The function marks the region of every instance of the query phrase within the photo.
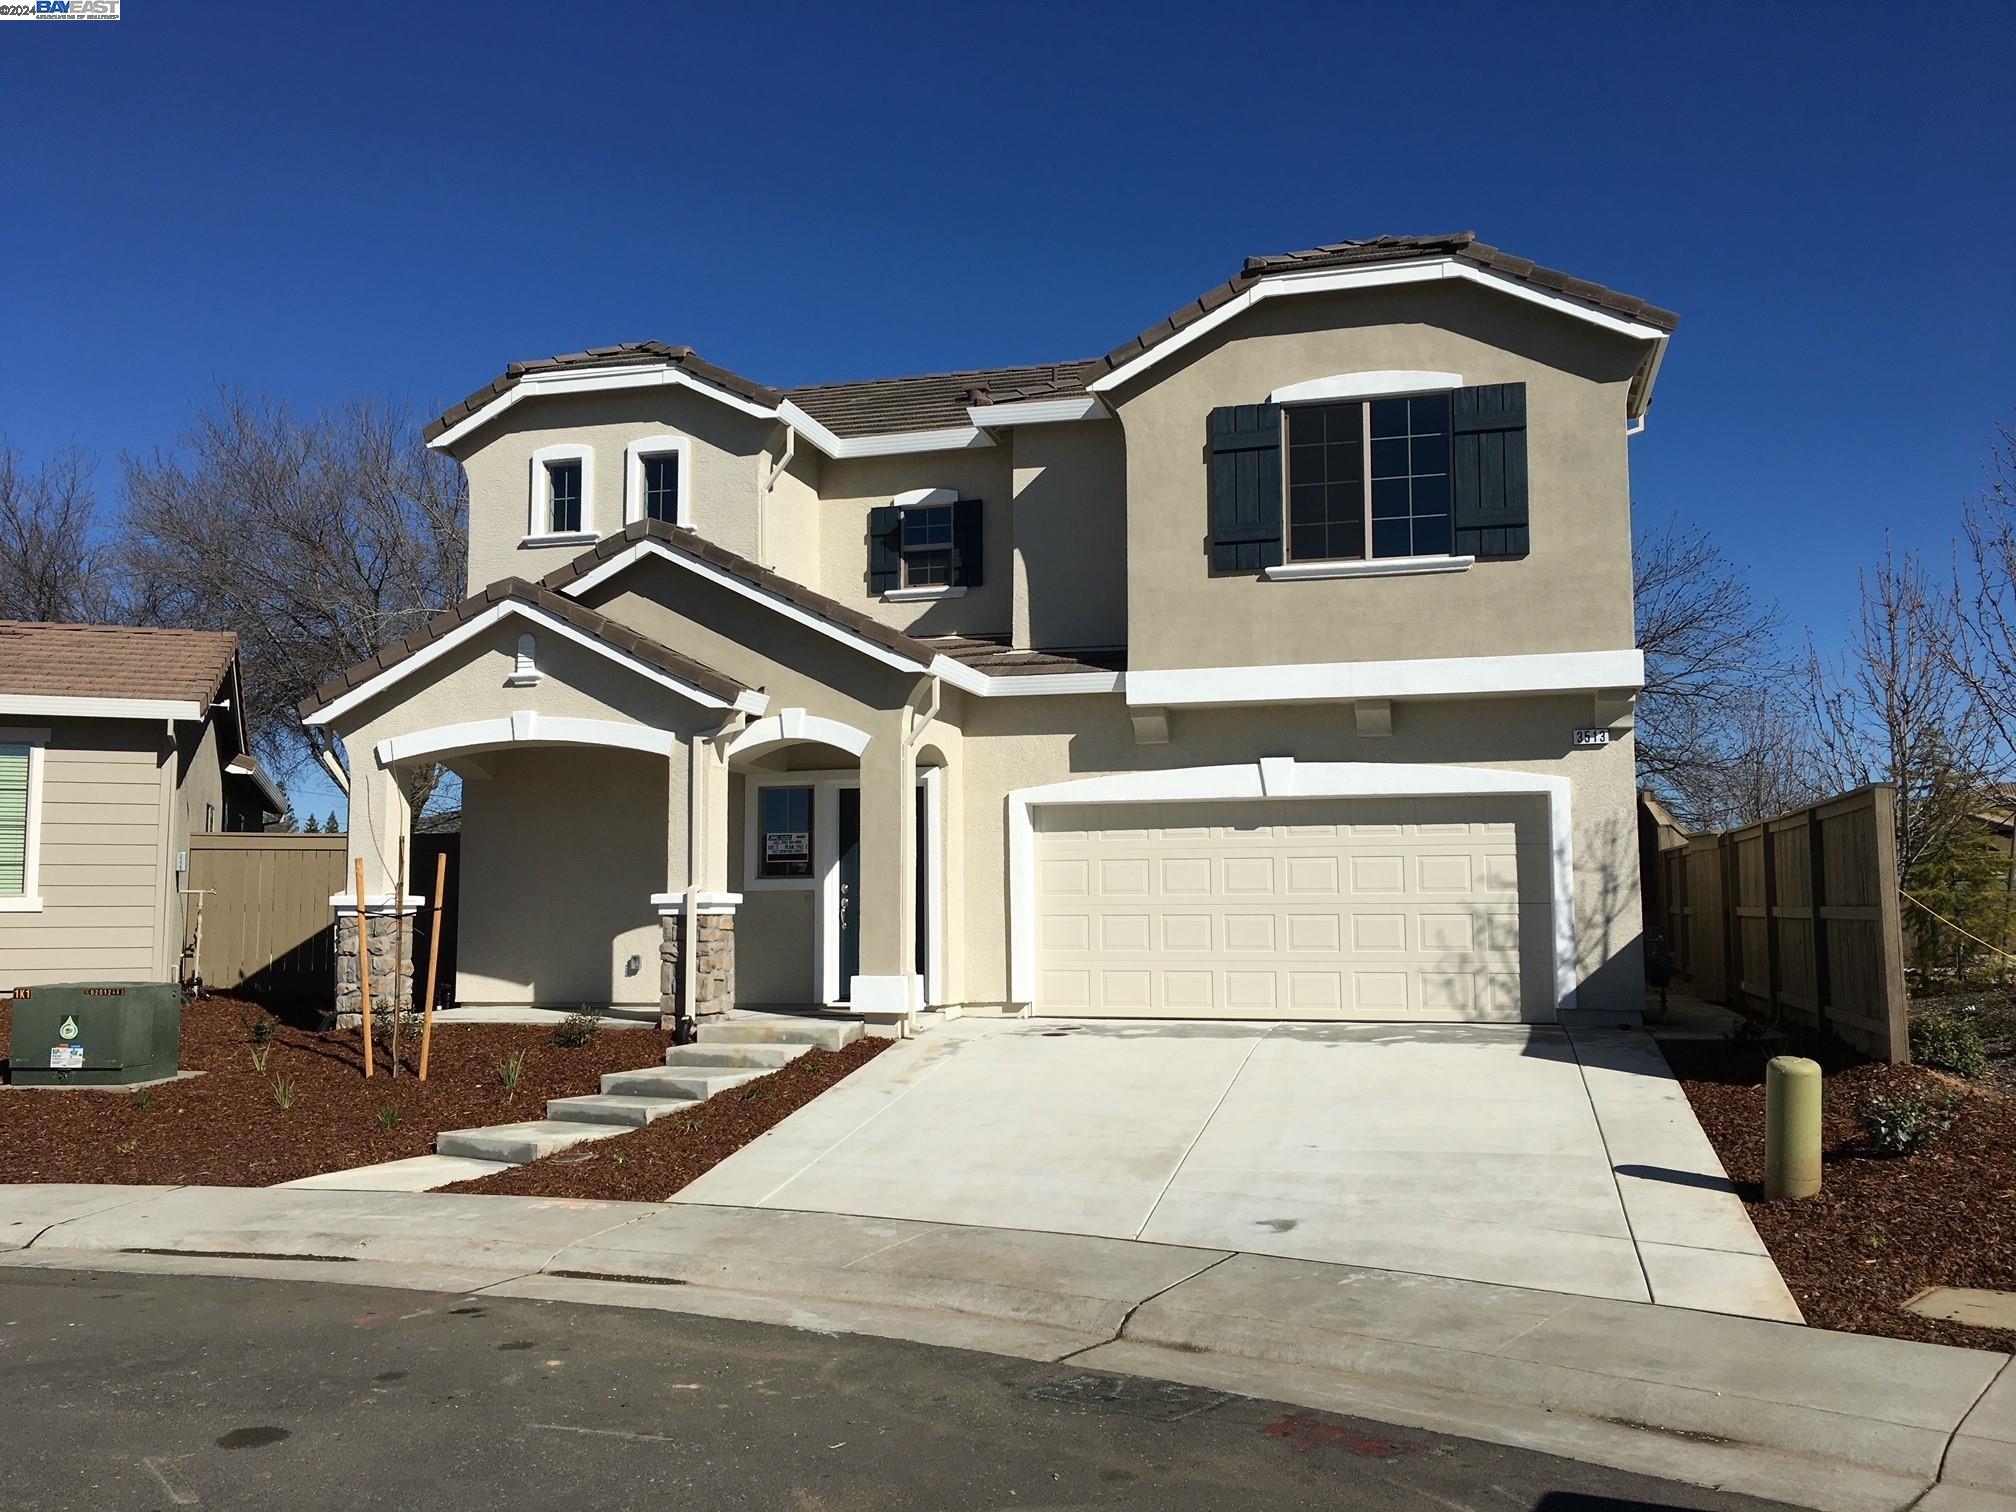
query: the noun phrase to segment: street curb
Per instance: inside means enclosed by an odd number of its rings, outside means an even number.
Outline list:
[[[1926,1508],[2015,1512],[2016,1378],[2010,1355],[1844,1334],[1728,1315],[1273,1257],[1088,1237],[767,1209],[286,1188],[124,1188],[0,1186],[0,1267],[97,1269],[310,1279],[636,1307],[887,1337],[1174,1380],[1463,1435],[1842,1512],[1887,1512],[1924,1499]]]

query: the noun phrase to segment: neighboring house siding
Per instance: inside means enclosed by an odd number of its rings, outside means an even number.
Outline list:
[[[530,520],[533,452],[549,444],[588,446],[593,454],[583,526],[602,536],[623,528],[626,450],[632,442],[670,435],[685,437],[691,449],[688,506],[695,529],[727,548],[750,557],[757,552],[757,499],[780,428],[684,388],[656,387],[602,394],[546,397],[512,410],[456,448],[468,472],[470,495],[468,587],[473,592],[506,576],[540,577],[579,553],[581,545],[521,548]]]
[[[40,817],[40,913],[0,914],[0,988],[73,980],[162,980],[170,973],[163,959],[162,913],[169,883],[162,864],[165,786],[156,726],[120,721],[65,721],[52,724],[45,758]]]
[[[1643,344],[1565,321],[1554,313],[1471,286],[1439,284],[1269,300],[1141,377],[1115,397],[1126,434],[1129,662],[1136,669],[1334,662],[1627,648],[1633,644],[1625,400]],[[1206,425],[1215,406],[1264,403],[1275,389],[1329,375],[1380,370],[1439,370],[1460,373],[1465,384],[1526,383],[1531,524],[1531,555],[1446,574],[1292,582],[1266,581],[1253,572],[1213,576],[1209,568]]]

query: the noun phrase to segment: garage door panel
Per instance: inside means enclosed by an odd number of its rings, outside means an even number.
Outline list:
[[[1502,1020],[1551,1017],[1551,869],[1542,799],[1375,799],[1105,806],[1073,812],[1037,810],[1040,1011],[1113,1015]]]

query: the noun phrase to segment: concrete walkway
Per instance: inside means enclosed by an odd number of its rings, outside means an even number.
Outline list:
[[[1190,1384],[1345,1412],[1843,1512],[2016,1512],[2016,1374],[2008,1355],[1868,1338],[1677,1308],[1225,1251],[1103,1238],[769,1210],[327,1190],[0,1186],[0,1267],[263,1276],[612,1305],[899,1338]]]
[[[687,1187],[673,1200],[1047,1231],[1249,1252],[1791,1321],[1801,1317],[1658,1050],[1643,1033],[1534,1027],[1267,1024],[961,1019],[922,1039],[901,1043]]]

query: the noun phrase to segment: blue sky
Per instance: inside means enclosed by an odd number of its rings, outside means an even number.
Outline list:
[[[33,456],[72,439],[100,456],[108,483],[119,452],[167,443],[220,383],[268,390],[304,407],[377,391],[437,410],[517,358],[648,336],[683,342],[748,375],[778,384],[1094,355],[1234,272],[1243,256],[1376,233],[1459,230],[1682,312],[1647,432],[1631,443],[1639,512],[1697,518],[1823,643],[1834,640],[1884,532],[1944,559],[1998,421],[2016,412],[2016,196],[2009,193],[2016,104],[2007,75],[2016,11],[2002,5],[1255,7],[1183,4],[863,7],[377,3],[307,6],[129,0],[118,24],[0,27],[0,91],[11,147],[0,167],[0,431]]]

